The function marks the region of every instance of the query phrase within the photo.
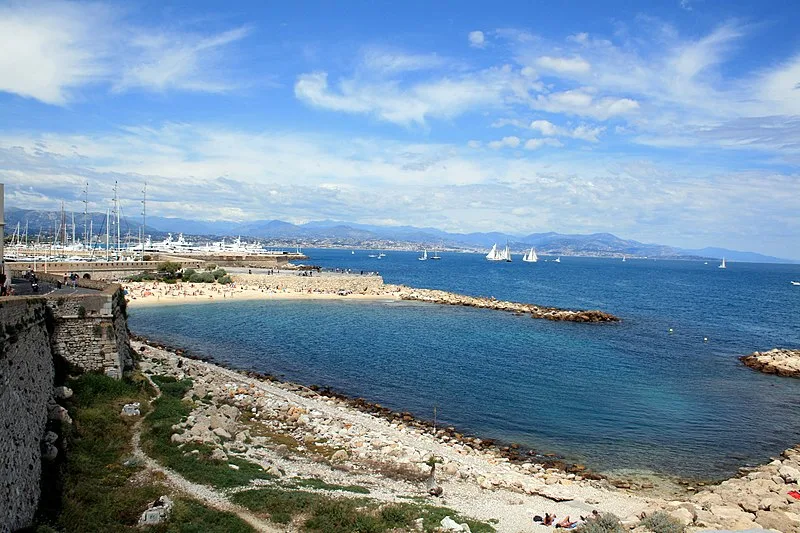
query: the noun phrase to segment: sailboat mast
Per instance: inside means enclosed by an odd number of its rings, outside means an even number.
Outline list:
[[[107,209],[106,232],[106,261],[109,261],[110,233],[109,223],[110,221],[110,213],[108,209]]]
[[[72,228],[72,244],[74,245],[76,241],[76,232],[75,223],[74,210],[71,214]]]
[[[88,221],[88,180],[84,185],[83,194],[84,198],[83,199],[84,209],[83,214],[84,218],[83,222],[83,241],[85,246],[88,244],[90,235],[91,235],[89,228]]]
[[[141,260],[144,261],[145,249],[145,239],[146,217],[146,210],[147,188],[147,182],[144,182],[144,186],[142,192],[143,196],[142,203],[142,223],[140,239],[141,251],[142,251]]]

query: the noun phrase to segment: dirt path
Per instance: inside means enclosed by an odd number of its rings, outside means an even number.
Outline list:
[[[147,469],[153,472],[158,472],[164,475],[168,485],[181,492],[185,493],[209,507],[219,511],[231,512],[247,523],[257,531],[267,533],[277,533],[287,531],[286,529],[280,529],[273,524],[258,517],[249,511],[230,502],[224,494],[210,487],[192,482],[188,480],[173,470],[164,467],[143,452],[140,443],[143,416],[135,424],[131,442],[134,457],[141,461]],[[156,395],[148,401],[150,405],[161,396],[161,390],[149,377],[145,376],[149,383],[156,391]]]

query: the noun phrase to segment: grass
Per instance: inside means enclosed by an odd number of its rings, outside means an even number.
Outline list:
[[[68,383],[75,393],[67,405],[75,424],[68,433],[69,446],[64,471],[64,487],[60,502],[42,509],[37,521],[37,531],[138,531],[136,524],[146,505],[169,491],[157,482],[134,483],[134,476],[141,472],[142,466],[124,464],[131,454],[130,444],[136,417],[123,417],[119,414],[124,403],[140,402],[144,410],[152,392],[146,381],[139,377],[129,380],[116,380],[99,374],[85,374]],[[176,499],[173,515],[170,520],[152,531],[165,532],[250,532],[251,528],[234,515],[209,509],[191,499]]]
[[[576,533],[626,533],[627,529],[621,523],[618,517],[610,513],[606,513],[594,518],[590,518],[576,529]]]
[[[446,515],[460,523],[466,522],[474,533],[490,533],[496,530],[490,525],[482,522],[462,518],[455,510],[442,507],[404,503],[385,505],[362,498],[335,498],[299,490],[289,490],[285,488],[259,488],[234,494],[231,500],[255,512],[267,513],[272,521],[283,524],[294,522],[302,522],[302,529],[309,532],[330,533],[379,533],[412,527],[414,519],[423,518],[423,527],[425,531],[434,531]]]
[[[173,377],[152,376],[153,381],[158,385],[163,395],[153,403],[153,410],[146,418],[141,442],[146,452],[165,466],[178,472],[191,481],[220,488],[228,488],[247,485],[254,479],[271,479],[275,477],[267,473],[257,464],[231,457],[227,462],[219,462],[211,459],[212,447],[197,443],[188,443],[181,448],[171,442],[172,426],[184,420],[191,411],[191,403],[183,401],[183,397],[192,385],[191,380],[185,379],[177,382]],[[229,464],[239,466],[238,470],[230,469]]]
[[[358,485],[346,485],[330,484],[316,478],[306,478],[293,481],[293,485],[297,487],[315,489],[319,490],[340,491],[362,494],[369,494],[369,489]]]

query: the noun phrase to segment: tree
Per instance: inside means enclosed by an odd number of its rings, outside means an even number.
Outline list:
[[[180,263],[168,261],[160,263],[158,267],[158,272],[166,274],[166,278],[175,278],[176,274],[181,268]]]

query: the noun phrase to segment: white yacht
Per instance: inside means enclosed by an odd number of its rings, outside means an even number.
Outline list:
[[[428,250],[424,250],[422,255],[419,258],[418,256],[418,260],[423,261],[424,261],[428,260],[427,251]]]
[[[726,262],[724,257],[723,256],[721,264],[717,267],[721,269],[726,269]]]

